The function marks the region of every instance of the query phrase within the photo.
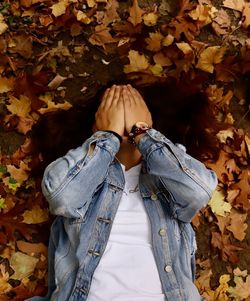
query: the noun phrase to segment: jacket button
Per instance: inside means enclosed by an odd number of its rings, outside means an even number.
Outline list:
[[[162,236],[166,236],[166,229],[160,229],[159,231],[159,235]]]
[[[152,195],[151,193],[151,200],[155,201],[159,199],[158,198],[157,195],[153,193]]]
[[[166,265],[165,267],[165,271],[168,273],[172,271],[172,267],[170,265]]]

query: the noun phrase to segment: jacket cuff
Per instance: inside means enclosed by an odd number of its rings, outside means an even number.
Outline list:
[[[120,142],[117,136],[110,132],[101,131],[97,131],[88,139],[90,139],[90,143],[95,142],[99,147],[103,147],[104,148],[110,152],[112,156],[115,156],[116,154],[119,150],[120,146]]]

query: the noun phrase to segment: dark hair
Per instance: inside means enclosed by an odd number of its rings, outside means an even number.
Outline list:
[[[152,115],[153,121],[153,127],[159,131],[175,143],[180,143],[185,145],[189,154],[201,160],[210,159],[217,159],[219,150],[215,136],[219,126],[213,115],[213,109],[204,93],[197,91],[190,91],[180,85],[165,83],[160,83],[138,89],[143,96]],[[101,95],[104,90],[102,89],[96,96],[83,105],[76,105],[68,110],[58,110],[44,114],[33,128],[32,133],[32,137],[34,148],[42,153],[43,159],[42,169],[49,163],[62,156],[70,149],[75,148],[80,145],[88,138],[92,135],[92,129],[95,119],[95,113],[98,107]]]

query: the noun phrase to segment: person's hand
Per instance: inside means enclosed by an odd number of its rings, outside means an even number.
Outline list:
[[[124,107],[123,100],[121,96],[122,86],[117,86],[113,85],[112,87],[107,89],[104,94],[102,98],[101,103],[95,115],[95,128],[98,130],[110,130],[118,133],[121,137],[124,133],[125,126],[124,117]]]
[[[125,128],[128,134],[131,130],[134,124],[138,121],[142,121],[146,123],[151,127],[152,127],[152,119],[151,114],[145,102],[139,92],[134,88],[130,85],[126,85],[128,86],[123,86],[122,93],[122,97],[124,102],[125,120]]]

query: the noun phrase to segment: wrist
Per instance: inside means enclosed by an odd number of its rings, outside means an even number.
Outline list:
[[[143,138],[146,134],[147,133],[143,133],[139,135],[134,138],[134,140],[136,144],[137,145],[138,145],[142,137]]]

